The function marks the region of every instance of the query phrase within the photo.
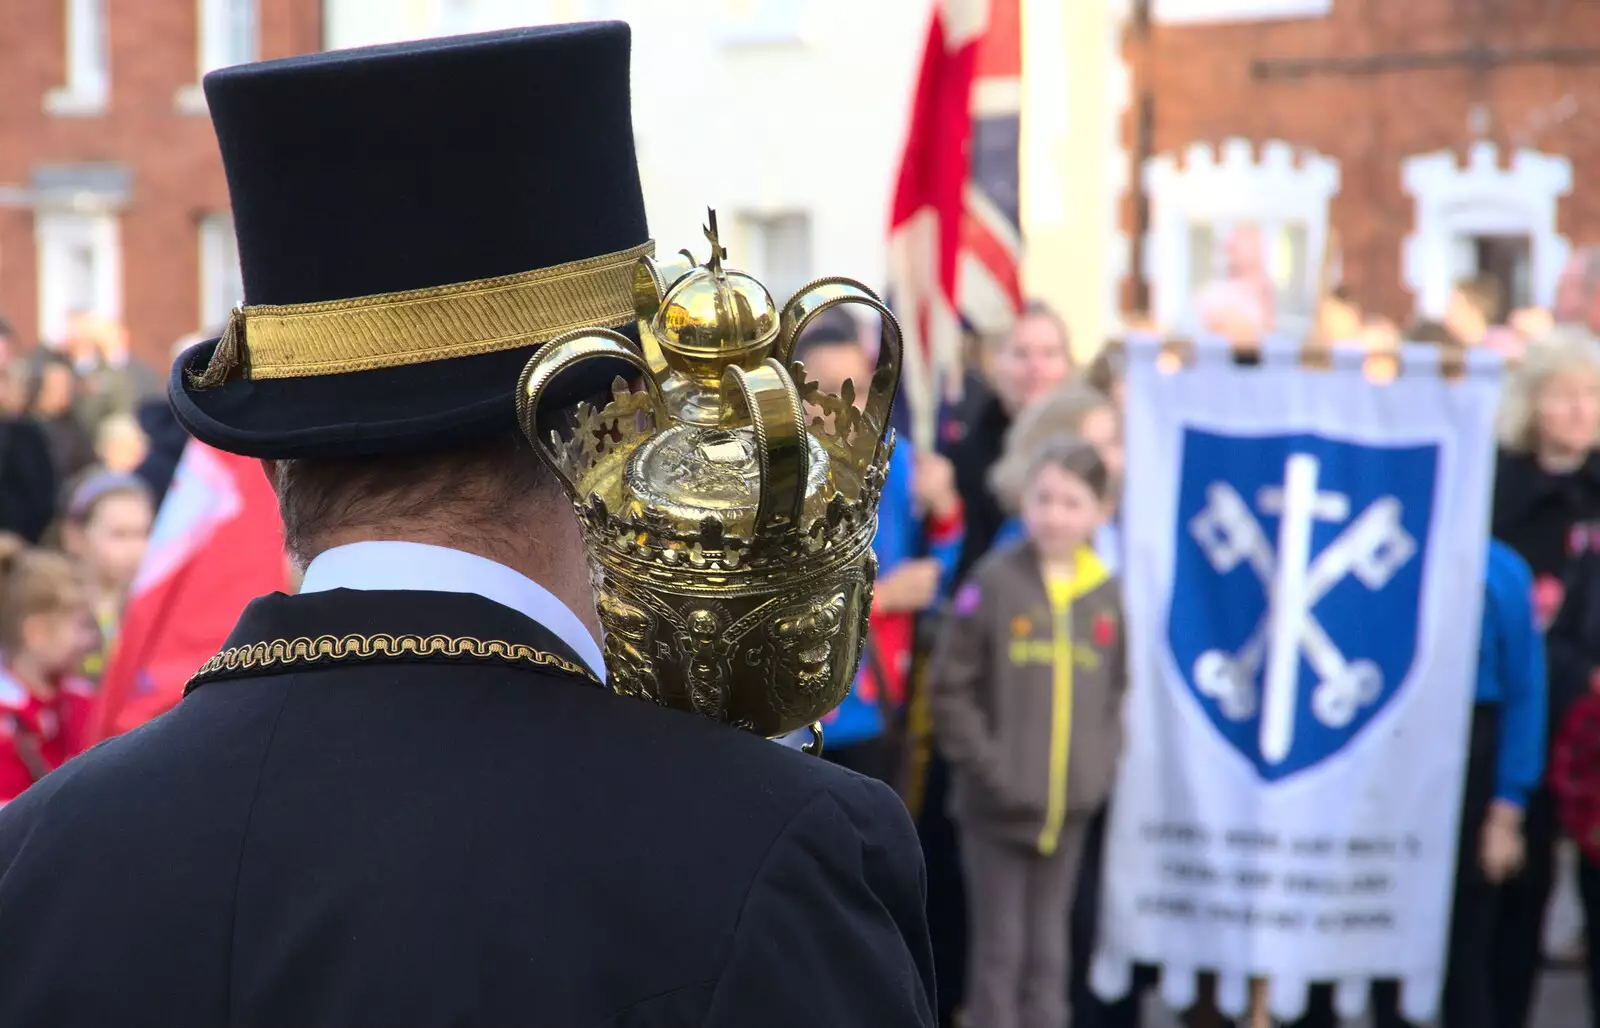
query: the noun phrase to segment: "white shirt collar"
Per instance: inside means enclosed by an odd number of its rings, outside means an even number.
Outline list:
[[[306,593],[337,589],[453,592],[475,594],[515,610],[546,628],[576,653],[604,682],[605,670],[600,648],[592,635],[571,609],[540,585],[511,568],[481,556],[449,548],[403,541],[365,541],[334,547],[316,556],[305,569],[300,591]]]

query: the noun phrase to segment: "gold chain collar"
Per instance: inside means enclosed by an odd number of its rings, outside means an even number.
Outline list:
[[[538,671],[555,671],[580,677],[596,685],[602,684],[594,672],[580,664],[531,645],[461,636],[431,635],[351,634],[271,640],[231,647],[213,656],[188,680],[183,695],[216,678],[255,671],[364,662],[396,662],[435,659],[448,659],[522,665]]]

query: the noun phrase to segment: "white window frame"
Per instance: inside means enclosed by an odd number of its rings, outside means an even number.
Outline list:
[[[198,34],[199,46],[199,73],[202,77],[211,70],[256,61],[260,52],[260,32],[261,0],[199,0]],[[242,52],[234,50],[235,37],[247,32],[249,36]],[[248,27],[242,27],[235,23],[241,12],[248,14]]]
[[[230,211],[205,214],[199,221],[198,236],[200,275],[200,327],[204,332],[223,327],[233,307],[243,304],[243,287],[234,228]]]
[[[260,22],[262,11],[262,0],[196,0],[197,77],[195,82],[180,88],[174,102],[180,111],[193,114],[204,114],[207,108],[199,82],[209,71],[257,60],[260,54]],[[242,30],[234,22],[242,8],[249,14],[248,41],[243,53],[234,50],[234,35]]]
[[[808,0],[719,0],[722,9],[719,25],[720,40],[727,46],[756,46],[807,43],[812,3]]]
[[[1535,306],[1552,306],[1557,282],[1570,251],[1570,241],[1557,230],[1558,200],[1570,192],[1573,180],[1571,159],[1526,148],[1517,150],[1504,170],[1495,144],[1482,140],[1472,146],[1466,166],[1459,165],[1456,154],[1448,150],[1406,157],[1401,163],[1402,185],[1414,202],[1413,232],[1405,238],[1402,250],[1402,280],[1413,295],[1416,315],[1436,319],[1444,314],[1460,268],[1459,248],[1465,239],[1482,235],[1527,235],[1530,241],[1530,290]]]
[[[1325,17],[1332,13],[1333,0],[1152,0],[1151,21],[1163,24],[1199,24],[1299,19]]]
[[[35,234],[38,280],[38,321],[40,338],[53,346],[65,337],[72,313],[79,309],[116,321],[121,321],[123,295],[120,219],[114,211],[102,210],[40,209],[35,212]],[[87,248],[91,252],[92,266],[88,297],[82,299],[69,295],[70,285],[66,280],[73,252]]]
[[[738,217],[738,251],[744,259],[730,261],[735,266],[744,268],[772,291],[775,302],[783,304],[792,293],[808,284],[815,276],[817,240],[817,223],[813,212],[802,208],[788,208],[780,210],[741,213]],[[770,258],[770,233],[787,219],[798,219],[804,234],[804,259],[795,262],[801,266],[796,274],[780,268]],[[729,240],[723,239],[723,247],[729,247]]]
[[[110,52],[109,0],[63,0],[66,28],[66,83],[46,93],[45,108],[48,113],[60,116],[91,116],[103,113],[108,103],[111,83]]]
[[[1111,167],[1107,176],[1107,198],[1104,220],[1105,239],[1109,248],[1102,281],[1104,326],[1112,326],[1120,334],[1122,317],[1121,291],[1123,280],[1129,276],[1131,251],[1130,233],[1124,229],[1121,216],[1129,192],[1131,156],[1130,147],[1123,141],[1122,126],[1132,105],[1133,94],[1131,69],[1123,54],[1121,39],[1125,24],[1123,16],[1111,20],[1109,76],[1107,127]]]
[[[1339,189],[1340,175],[1337,159],[1305,151],[1296,162],[1295,149],[1282,140],[1265,143],[1258,162],[1248,141],[1234,138],[1222,144],[1220,160],[1209,145],[1200,142],[1187,148],[1182,165],[1167,155],[1151,158],[1143,168],[1150,211],[1150,226],[1146,239],[1143,272],[1151,290],[1151,309],[1157,323],[1176,331],[1192,331],[1197,327],[1189,252],[1191,226],[1198,222],[1220,225],[1255,223],[1263,228],[1296,223],[1305,225],[1307,262],[1312,288],[1326,247],[1330,200]],[[1270,330],[1287,335],[1302,334],[1310,328],[1310,315],[1303,317],[1280,316]]]
[[[422,8],[431,35],[451,35],[500,30],[526,26],[556,23],[570,19],[563,16],[577,13],[563,8],[572,6],[542,0],[424,0]]]

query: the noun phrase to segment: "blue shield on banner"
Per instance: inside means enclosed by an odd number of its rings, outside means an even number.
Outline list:
[[[1346,442],[1308,434],[1234,436],[1186,428],[1183,440],[1168,641],[1183,680],[1216,729],[1270,782],[1285,778],[1337,755],[1404,689],[1416,655],[1421,592],[1439,457],[1437,445],[1393,446]]]

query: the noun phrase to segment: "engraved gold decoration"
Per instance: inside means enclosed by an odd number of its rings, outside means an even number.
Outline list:
[[[353,635],[305,637],[264,641],[227,648],[208,659],[186,684],[184,695],[213,677],[236,672],[341,662],[445,658],[481,660],[530,665],[545,671],[556,669],[599,683],[596,675],[586,667],[527,644],[445,635]]]
[[[644,256],[634,272],[639,344],[603,328],[574,332],[551,340],[525,368],[516,397],[522,429],[563,483],[578,513],[594,577],[610,683],[617,692],[711,717],[771,737],[813,724],[845,697],[853,681],[865,636],[876,566],[871,549],[880,495],[894,438],[886,430],[901,368],[901,336],[893,316],[868,288],[849,279],[826,278],[806,286],[780,308],[756,279],[727,267],[710,212],[710,259],[699,265],[687,251],[663,260]],[[848,302],[876,311],[883,327],[873,380],[827,395],[789,358],[806,325],[821,311]],[[636,393],[618,376],[608,403],[568,410],[564,432],[553,428],[545,397],[565,373],[592,360],[631,367],[643,383]]]

